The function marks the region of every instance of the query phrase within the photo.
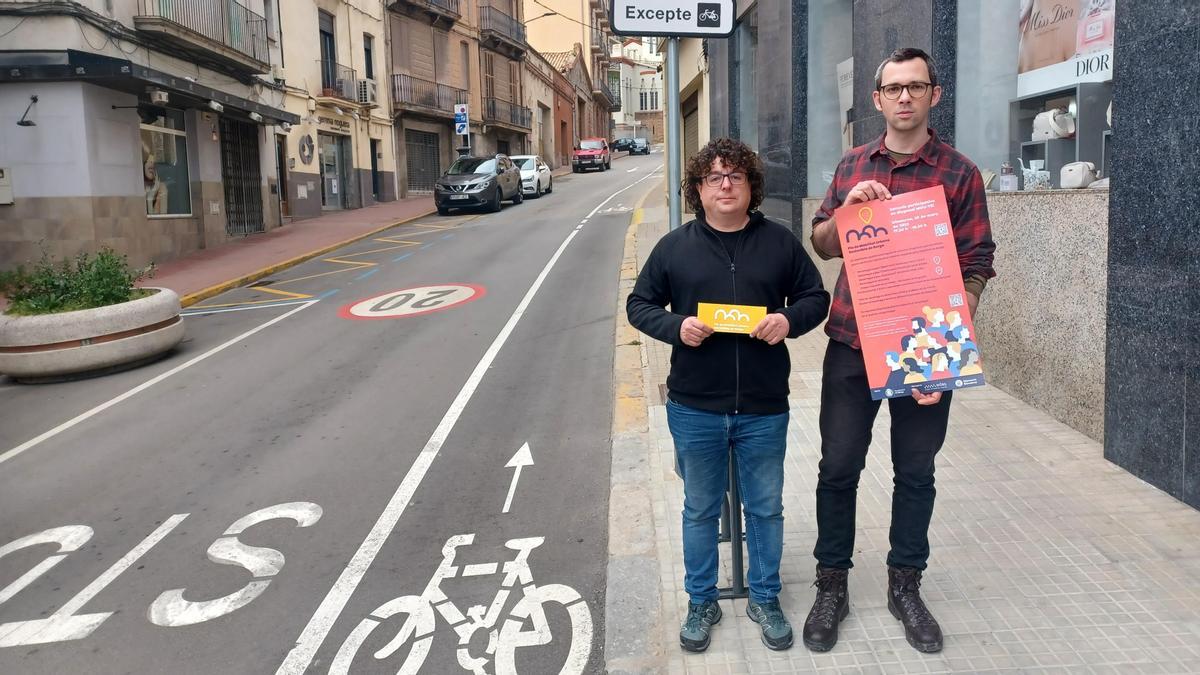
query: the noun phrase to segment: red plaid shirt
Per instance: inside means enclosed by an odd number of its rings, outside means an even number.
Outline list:
[[[984,189],[980,173],[974,163],[949,145],[941,141],[931,129],[931,139],[903,163],[897,165],[888,153],[883,135],[876,141],[852,149],[840,161],[824,201],[813,220],[813,225],[832,218],[834,210],[843,204],[849,191],[861,181],[874,180],[884,185],[894,195],[939,185],[944,186],[963,279],[976,276],[986,279],[994,277],[993,261],[995,245],[992,239]],[[861,349],[848,279],[843,266],[834,290],[831,309],[825,330],[831,338],[857,349]]]

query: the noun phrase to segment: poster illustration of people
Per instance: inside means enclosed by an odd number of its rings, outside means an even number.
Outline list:
[[[872,400],[910,395],[913,387],[925,392],[943,391],[985,385],[982,360],[969,313],[943,186],[936,186],[880,200],[841,207],[834,215],[842,247]]]
[[[1019,19],[1020,38],[1017,82],[1018,96],[1032,95],[1056,90],[1071,86],[1078,82],[1100,82],[1112,79],[1115,23],[1115,0],[1021,0]]]

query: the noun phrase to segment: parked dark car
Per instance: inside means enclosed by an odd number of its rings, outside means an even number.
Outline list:
[[[500,212],[502,200],[511,200],[514,205],[522,202],[521,172],[507,155],[500,154],[490,157],[459,157],[436,182],[434,192],[435,202],[439,215],[447,215],[452,208],[485,207],[492,212]]]
[[[650,146],[647,139],[643,138],[634,138],[628,150],[630,155],[641,154],[646,155],[650,154]]]
[[[611,145],[612,151],[630,151],[634,143],[635,139],[633,138],[622,138],[620,139],[616,139]]]

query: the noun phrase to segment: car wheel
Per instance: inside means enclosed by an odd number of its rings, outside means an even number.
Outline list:
[[[522,189],[519,184],[511,200],[512,204],[517,205],[522,203],[524,199]]]
[[[553,189],[553,178],[551,177],[548,183],[547,189],[545,191],[546,195],[552,193]]]
[[[611,159],[606,163],[605,168],[605,170],[611,170]]]
[[[497,186],[491,203],[489,206],[489,211],[493,213],[500,212],[502,208],[501,201],[501,189]]]
[[[537,199],[541,197],[543,192],[541,187],[540,179],[535,182],[535,189],[532,198]]]
[[[438,206],[437,211],[440,216],[444,216],[449,215],[450,211],[449,208],[442,206]]]

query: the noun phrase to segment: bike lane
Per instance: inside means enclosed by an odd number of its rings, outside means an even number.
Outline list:
[[[0,626],[0,672],[272,672],[301,631],[313,608],[421,448],[471,366],[526,289],[537,268],[571,226],[558,220],[543,237],[483,236],[459,257],[453,278],[486,282],[487,296],[463,308],[429,315],[416,325],[350,321],[338,316],[340,302],[422,283],[451,281],[446,258],[417,257],[400,273],[384,272],[343,288],[338,302],[270,309],[282,321],[147,392],[7,463],[0,477],[6,520],[0,528],[0,547],[29,534],[53,530],[49,540],[5,552],[0,561]],[[83,617],[77,622],[55,620],[40,641],[28,641],[37,620]],[[529,235],[542,223],[532,219],[517,233]]]

